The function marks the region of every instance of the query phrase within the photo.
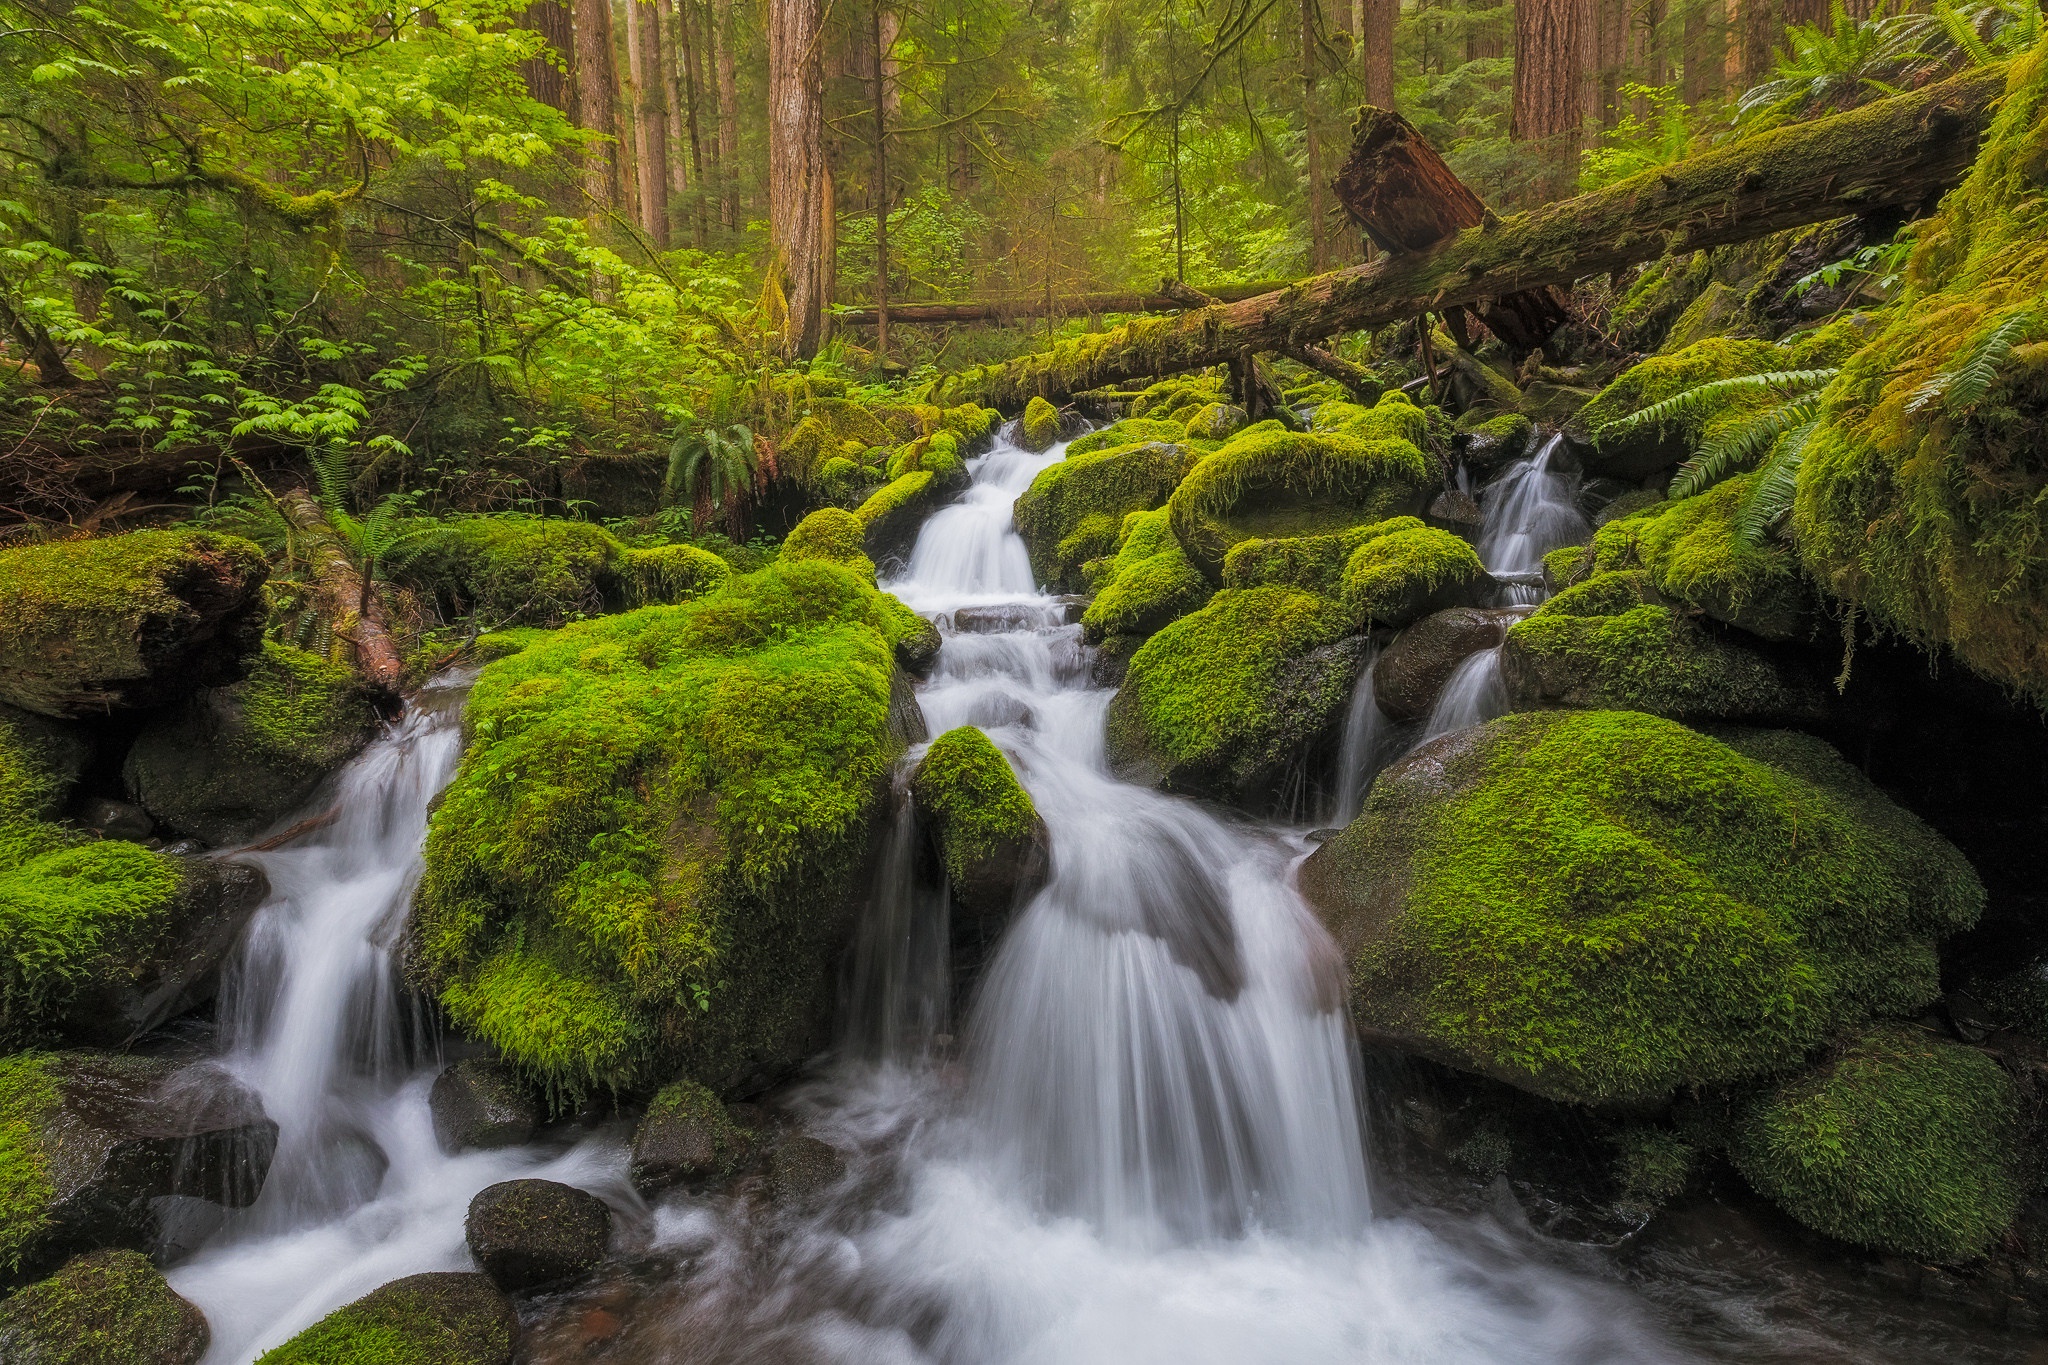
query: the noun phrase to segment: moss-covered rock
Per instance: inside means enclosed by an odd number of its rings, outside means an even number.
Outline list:
[[[1152,510],[1165,504],[1195,462],[1195,453],[1184,444],[1148,442],[1066,457],[1040,473],[1015,505],[1015,523],[1029,550],[1034,572],[1045,582],[1073,589],[1081,586],[1080,572],[1083,564],[1114,552],[1124,519],[1131,512]]]
[[[1732,477],[1693,497],[1659,504],[1606,521],[1596,532],[1588,567],[1595,572],[1645,568],[1657,592],[1667,599],[1697,607],[1711,617],[1768,640],[1783,641],[1807,636],[1815,629],[1819,604],[1792,548],[1776,540],[1751,543],[1738,534],[1736,520],[1759,475],[1752,473]]]
[[[1558,594],[1507,631],[1502,654],[1502,679],[1514,708],[1633,709],[1680,720],[1810,724],[1826,714],[1826,693],[1801,659],[1767,652],[1701,626],[1664,602],[1644,570],[1601,574]]]
[[[697,547],[668,545],[631,550],[602,525],[519,513],[455,517],[424,530],[408,543],[393,576],[402,584],[433,599],[447,616],[473,616],[491,625],[554,625],[580,616],[650,604],[690,600],[716,588],[731,571],[722,559]]]
[[[481,1190],[471,1201],[465,1221],[465,1240],[478,1267],[501,1289],[511,1294],[565,1284],[587,1275],[605,1258],[612,1231],[611,1210],[601,1199],[575,1187],[553,1181],[529,1178],[500,1182]]]
[[[1397,517],[1322,535],[1238,541],[1225,556],[1221,578],[1226,587],[1290,586],[1338,599],[1358,630],[1373,625],[1402,626],[1430,611],[1446,607],[1484,579],[1484,569],[1470,543],[1448,532],[1429,527],[1415,517]]]
[[[2005,98],[1969,177],[1919,231],[1904,290],[1870,343],[1854,355],[1823,395],[1819,424],[1805,447],[1792,521],[1804,562],[1830,591],[1930,649],[1945,646],[1974,671],[2048,701],[2048,541],[2043,538],[2043,485],[2048,482],[2048,317],[2041,304],[2048,282],[2048,45],[2039,45],[2011,65]]]
[[[1354,1017],[1370,1035],[1554,1099],[1595,1104],[1650,1104],[1686,1087],[1714,1088],[1786,1072],[1845,1025],[1916,1012],[1940,993],[1936,943],[1977,919],[1984,890],[1959,853],[1818,741],[1786,732],[1730,732],[1720,741],[1639,712],[1517,714],[1438,739],[1381,775],[1360,818],[1303,864],[1300,884],[1350,958]]]
[[[1461,416],[1456,426],[1455,444],[1465,464],[1482,477],[1490,475],[1525,454],[1535,436],[1535,427],[1530,418],[1517,412],[1494,413],[1474,412]]]
[[[1662,425],[1647,424],[1616,431],[1610,424],[1707,382],[1794,368],[1786,351],[1769,341],[1710,337],[1669,354],[1652,356],[1624,371],[1579,413],[1573,424],[1592,438],[1593,452],[1585,461],[1588,472],[1637,482],[1681,463],[1724,425],[1735,423],[1781,400],[1767,389],[1737,392]]]
[[[625,603],[630,606],[679,603],[701,597],[722,585],[733,572],[731,565],[714,553],[692,544],[663,545],[625,548],[619,576],[623,579]]]
[[[1098,646],[1116,638],[1134,643],[1205,604],[1213,592],[1209,584],[1191,564],[1173,539],[1165,509],[1129,513],[1124,519],[1119,546],[1096,583],[1096,595],[1082,617],[1084,640]]]
[[[465,1272],[437,1272],[413,1275],[392,1282],[347,1305],[260,1358],[257,1365],[510,1365],[518,1324],[511,1304],[484,1274]]]
[[[1366,435],[1351,428],[1330,432],[1245,431],[1196,466],[1173,493],[1168,505],[1174,534],[1191,561],[1213,582],[1221,583],[1224,560],[1231,547],[1244,540],[1292,538],[1327,533],[1396,516],[1420,514],[1436,470],[1415,443],[1403,434]],[[1402,404],[1363,411],[1371,427],[1396,434],[1408,428]]]
[[[1973,1258],[1987,1251],[2011,1225],[2030,1184],[2017,1086],[1992,1057],[1901,1024],[1863,1032],[1817,1068],[1754,1100],[1735,1129],[1729,1151],[1750,1184],[1805,1224],[1830,1236],[1877,1249],[1949,1263]]]
[[[1067,458],[1154,441],[1177,443],[1186,438],[1185,424],[1138,418],[1127,418],[1076,438],[1067,448]]]
[[[838,563],[854,569],[872,580],[875,572],[875,565],[866,552],[866,525],[856,513],[837,508],[823,508],[805,516],[782,542],[779,558],[786,563],[817,559]]]
[[[415,980],[435,992],[453,1019],[563,1101],[606,1090],[645,1090],[682,1072],[722,1091],[786,1072],[814,1048],[830,1015],[834,962],[865,884],[870,836],[916,709],[893,652],[917,618],[844,565],[802,559],[739,577],[701,601],[575,625],[483,671],[468,702],[469,747],[430,824],[409,958]]]
[[[1185,436],[1192,441],[1222,442],[1247,425],[1247,416],[1243,409],[1234,405],[1219,402],[1207,404],[1195,412],[1187,421],[1184,428]]]
[[[1428,716],[1443,688],[1460,663],[1472,654],[1501,645],[1507,627],[1518,617],[1511,611],[1455,607],[1434,613],[1402,630],[1374,664],[1374,697],[1381,711],[1395,720],[1421,720]]]
[[[631,1182],[643,1195],[651,1197],[677,1184],[687,1185],[734,1176],[754,1149],[755,1133],[739,1124],[718,1097],[699,1083],[686,1079],[666,1085],[652,1100],[634,1133],[629,1170]]]
[[[197,1365],[211,1341],[208,1326],[199,1309],[176,1293],[148,1258],[134,1250],[98,1251],[67,1262],[55,1275],[24,1288],[0,1304],[0,1357],[14,1365]]]
[[[123,773],[129,791],[162,825],[217,846],[244,841],[302,805],[325,775],[361,749],[375,733],[377,714],[350,670],[295,647],[267,641],[242,682],[196,694],[172,712],[152,719],[131,748]]]
[[[1025,449],[1033,452],[1046,450],[1058,441],[1060,430],[1059,409],[1042,397],[1033,397],[1026,407],[1019,424],[1019,444]]]
[[[853,513],[864,527],[863,544],[868,555],[876,562],[909,554],[923,521],[960,491],[962,475],[943,476],[931,469],[918,469],[896,478],[865,500]]]
[[[899,438],[879,416],[860,403],[841,398],[813,399],[805,416],[778,442],[776,466],[778,475],[810,489],[822,486],[823,467],[834,458],[845,458],[857,466],[863,464],[862,453],[875,446],[893,446]]]
[[[1222,379],[1211,372],[1178,376],[1152,384],[1131,401],[1129,415],[1134,418],[1175,421],[1183,425],[1194,412],[1209,404],[1227,401]]]
[[[1338,723],[1360,666],[1362,641],[1346,638],[1350,625],[1343,608],[1325,597],[1286,586],[1223,590],[1203,609],[1169,624],[1137,649],[1107,716],[1107,746],[1112,770],[1129,779],[1185,793],[1211,795],[1255,805],[1271,801],[1309,749]]]
[[[1000,920],[1042,885],[1049,869],[1049,836],[1031,798],[1018,781],[1004,755],[981,730],[971,726],[952,729],[934,740],[912,775],[911,792],[919,818],[937,850],[957,905],[975,920]]]
[[[0,702],[58,719],[164,705],[198,688],[236,682],[260,645],[268,564],[259,547],[234,537],[173,531],[139,531],[110,537],[53,542],[0,549]]]

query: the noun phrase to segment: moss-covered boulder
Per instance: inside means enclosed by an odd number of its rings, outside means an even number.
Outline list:
[[[495,1149],[522,1145],[531,1140],[542,1119],[537,1100],[512,1067],[494,1058],[463,1058],[443,1069],[436,1078],[428,1099],[437,1143],[450,1154],[476,1149]]]
[[[1469,655],[1500,646],[1508,626],[1518,619],[1517,612],[1458,607],[1431,614],[1403,630],[1379,656],[1374,666],[1374,695],[1377,706],[1395,720],[1421,720],[1429,715],[1442,689],[1457,668]]]
[[[1190,441],[1223,442],[1247,424],[1247,415],[1241,407],[1218,402],[1205,405],[1194,413],[1187,421],[1184,428],[1185,435]]]
[[[1455,446],[1464,464],[1480,477],[1489,477],[1526,453],[1535,436],[1535,426],[1528,417],[1517,412],[1500,412],[1489,415],[1482,410],[1462,415],[1456,425]]]
[[[1380,775],[1361,817],[1303,864],[1300,885],[1348,954],[1354,1017],[1367,1035],[1560,1101],[1632,1105],[1658,1102],[1684,1087],[1713,1088],[1785,1073],[1846,1025],[1914,1013],[1940,994],[1936,944],[1978,918],[1984,890],[1962,855],[1815,739],[1783,732],[1728,732],[1721,741],[1639,712],[1516,714],[1436,740]]]
[[[1592,451],[1585,461],[1587,472],[1637,482],[1676,466],[1720,430],[1782,400],[1768,389],[1733,393],[1712,404],[1696,406],[1666,422],[1640,424],[1617,430],[1612,424],[1708,382],[1795,368],[1785,349],[1764,340],[1710,337],[1664,355],[1651,356],[1623,372],[1580,411],[1572,425],[1591,439]]]
[[[1110,425],[1084,434],[1069,444],[1067,454],[1069,459],[1075,456],[1154,441],[1178,443],[1187,438],[1185,424],[1142,418],[1125,418]]]
[[[1752,543],[1739,534],[1736,521],[1759,476],[1753,473],[1727,479],[1695,497],[1662,502],[1608,519],[1596,531],[1586,570],[1594,573],[1641,568],[1648,571],[1651,584],[1665,599],[1698,608],[1710,617],[1767,640],[1787,641],[1812,635],[1819,617],[1819,603],[1792,547],[1775,539]]]
[[[242,682],[193,695],[172,712],[153,718],[139,735],[126,760],[123,777],[131,794],[162,825],[217,846],[244,841],[293,811],[310,796],[323,777],[362,748],[375,733],[378,716],[351,670],[294,647],[267,640]]]
[[[445,616],[474,616],[493,625],[555,625],[576,617],[650,604],[687,601],[715,589],[731,571],[721,559],[698,547],[677,545],[630,548],[605,528],[594,523],[519,514],[460,516],[431,526],[406,541],[394,577],[406,586],[434,599]]]
[[[176,1194],[238,1208],[252,1202],[262,1186],[278,1134],[255,1095],[220,1072],[181,1076],[176,1065],[158,1058],[87,1052],[23,1052],[0,1061],[0,1272],[32,1272],[54,1266],[70,1253],[108,1245],[148,1248],[158,1232],[153,1200]]]
[[[955,496],[965,484],[965,474],[959,471],[945,476],[928,468],[903,473],[863,501],[854,514],[864,528],[863,545],[870,558],[877,562],[908,557],[924,519]]]
[[[1181,551],[1173,537],[1164,508],[1125,516],[1117,550],[1095,581],[1096,595],[1082,616],[1083,639],[1098,647],[1114,641],[1134,647],[1138,641],[1207,603],[1213,589]]]
[[[1028,548],[1034,571],[1041,581],[1073,590],[1082,586],[1082,565],[1115,553],[1125,517],[1132,512],[1153,510],[1165,504],[1195,463],[1195,453],[1184,444],[1148,442],[1069,456],[1040,473],[1015,505],[1015,523]]]
[[[563,1101],[602,1091],[646,1091],[682,1073],[724,1092],[788,1072],[822,1040],[830,1016],[835,961],[866,883],[871,841],[893,763],[911,739],[917,708],[893,652],[918,619],[851,568],[805,559],[739,577],[701,601],[573,625],[482,672],[465,713],[471,742],[430,824],[409,956],[413,979],[436,994],[454,1021]]]
[[[819,487],[825,464],[844,457],[856,465],[865,463],[861,456],[871,448],[893,446],[899,438],[879,416],[863,404],[843,398],[813,398],[805,415],[777,444],[777,474],[806,487]]]
[[[611,1211],[601,1199],[575,1187],[544,1179],[517,1179],[488,1186],[472,1199],[465,1220],[465,1240],[479,1268],[503,1291],[516,1293],[565,1284],[587,1275],[604,1259],[613,1229]]]
[[[0,549],[0,701],[49,717],[76,717],[169,704],[196,688],[236,682],[259,646],[266,607],[261,589],[268,575],[268,562],[257,546],[234,537],[174,531],[141,531],[99,538],[51,542]]]
[[[511,1365],[518,1324],[512,1305],[485,1274],[466,1272],[432,1272],[398,1279],[347,1305],[260,1358],[257,1365],[423,1365]]]
[[[1135,651],[1107,719],[1108,758],[1114,772],[1132,781],[1261,806],[1275,798],[1309,750],[1338,726],[1364,653],[1344,610],[1330,599],[1289,586],[1224,589],[1205,607],[1164,627]]]
[[[779,558],[786,562],[820,559],[854,568],[872,579],[876,568],[866,552],[866,525],[856,513],[839,508],[825,508],[809,513],[792,529],[780,548]]]
[[[0,1304],[0,1357],[14,1365],[197,1365],[210,1343],[210,1332],[201,1310],[176,1293],[147,1257],[133,1250],[111,1249],[73,1258],[54,1275],[19,1291]]]
[[[2011,65],[2007,92],[1976,163],[1963,184],[1919,230],[1901,296],[1870,343],[1852,356],[1823,396],[1819,423],[1804,450],[1792,522],[1805,564],[1830,591],[1930,649],[1945,646],[1977,673],[2048,701],[2048,541],[2043,538],[2043,487],[2048,475],[2048,316],[2041,303],[2048,281],[2048,46],[2040,45]]]
[[[1239,541],[1225,556],[1222,579],[1226,587],[1290,586],[1339,600],[1357,630],[1376,625],[1398,627],[1466,598],[1472,589],[1488,581],[1475,551],[1466,540],[1411,517],[1397,517],[1322,535]]]
[[[1818,1067],[1760,1096],[1748,1105],[1733,1132],[1729,1154],[1752,1185],[1806,1225],[1843,1241],[1947,1263],[1975,1258],[1991,1248],[2011,1225],[2031,1184],[2018,1086],[1993,1057],[1906,1025],[1894,1024],[1865,1031],[1832,1054]]]
[[[1382,402],[1359,423],[1342,431],[1304,433],[1253,429],[1239,435],[1193,469],[1168,501],[1173,532],[1192,562],[1213,582],[1220,583],[1227,551],[1243,540],[1305,537],[1421,512],[1437,472],[1417,444],[1420,414],[1410,404]]]
[[[1049,869],[1049,835],[1030,797],[1015,776],[1006,757],[979,728],[959,726],[934,740],[912,775],[911,792],[919,818],[935,846],[957,905],[972,920],[1000,922],[1043,884]]]
[[[1019,423],[1019,444],[1028,451],[1044,451],[1057,442],[1060,432],[1060,416],[1057,408],[1043,397],[1033,397],[1026,406]]]
[[[1150,385],[1131,401],[1129,414],[1132,418],[1173,421],[1183,425],[1194,413],[1211,404],[1228,401],[1221,376],[1213,373],[1198,373],[1176,376]]]
[[[753,1151],[756,1134],[739,1124],[718,1097],[699,1083],[685,1079],[664,1087],[651,1102],[634,1132],[629,1169],[631,1183],[648,1198],[676,1185],[694,1185],[735,1175]]]
[[[1635,709],[1679,720],[1793,724],[1817,722],[1826,713],[1827,696],[1822,683],[1800,658],[1771,652],[1703,626],[1662,600],[1645,570],[1604,573],[1565,590],[1508,629],[1502,652],[1502,679],[1514,708]]]

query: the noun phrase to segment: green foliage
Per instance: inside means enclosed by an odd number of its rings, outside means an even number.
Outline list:
[[[1859,1245],[1948,1263],[1975,1258],[1991,1248],[2009,1227],[2030,1187],[2017,1087],[1994,1058],[1900,1024],[1866,1031],[1814,1070],[1755,1100],[1736,1130],[1730,1150],[1737,1166],[1756,1188],[1812,1228]]]
[[[1583,151],[1578,185],[1581,192],[1591,191],[1683,158],[1693,150],[1695,136],[1692,115],[1673,86],[1653,86],[1632,82],[1623,84],[1618,94],[1632,104],[1617,123],[1602,133],[1598,144]],[[1644,106],[1640,114],[1634,105]]]
[[[912,775],[911,790],[921,816],[929,820],[949,879],[956,888],[975,881],[979,867],[1031,838],[1039,820],[1034,804],[1013,773],[1007,759],[978,727],[964,726],[948,731],[934,740]]]
[[[47,1226],[49,1205],[54,1195],[40,1131],[63,1099],[51,1070],[52,1054],[26,1051],[0,1060],[0,1266],[13,1271],[31,1240]]]
[[[1522,713],[1493,721],[1447,754],[1428,794],[1383,779],[1358,820],[1303,870],[1304,887],[1339,927],[1389,866],[1409,869],[1398,911],[1377,914],[1353,945],[1353,1003],[1364,1023],[1410,1032],[1444,1055],[1552,1098],[1591,1103],[1643,1103],[1687,1087],[1719,1087],[1785,1072],[1845,1024],[1915,1012],[1940,992],[1934,943],[1976,921],[1984,891],[1961,855],[1815,739],[1771,732],[1736,732],[1724,743],[1648,715],[1620,711]]]
[[[260,1358],[257,1365],[497,1365],[510,1357],[517,1322],[509,1305],[480,1273],[427,1273],[396,1280],[338,1310]]]
[[[49,1365],[110,1365],[114,1362],[179,1362],[196,1358],[204,1348],[207,1328],[198,1310],[175,1294],[156,1267],[141,1253],[130,1250],[105,1250],[72,1259],[52,1276],[24,1288],[0,1305],[0,1349],[13,1358]]]
[[[1483,577],[1484,569],[1471,544],[1450,532],[1425,526],[1409,526],[1387,531],[1362,543],[1345,561],[1340,600],[1356,623],[1403,626],[1417,617],[1443,591],[1467,585]]]
[[[1148,442],[1073,455],[1042,471],[1015,504],[1016,526],[1030,550],[1034,570],[1043,581],[1073,584],[1083,563],[1113,547],[1126,514],[1155,509],[1165,503],[1196,461],[1188,446]],[[1082,533],[1090,517],[1098,519]]]
[[[1772,476],[1767,469],[1730,478],[1695,497],[1663,502],[1608,522],[1596,530],[1587,569],[1601,573],[1643,567],[1660,596],[1697,607],[1716,619],[1771,640],[1793,639],[1810,629],[1817,605],[1792,547],[1748,535],[1741,519],[1757,501],[1756,485]]]

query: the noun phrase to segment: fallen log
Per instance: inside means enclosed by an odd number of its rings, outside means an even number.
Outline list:
[[[927,325],[994,322],[1046,316],[1049,307],[1043,295],[1026,298],[923,304],[890,304],[889,323]],[[1124,291],[1052,297],[1049,310],[1056,315],[1068,316],[1176,311],[1191,306],[1186,296],[1195,292],[1182,285],[1182,289],[1147,293]],[[1203,292],[1212,300],[1229,302],[1255,297],[1285,286],[1286,281],[1268,281],[1245,285],[1222,285]],[[876,326],[879,318],[875,308],[856,308],[834,312],[834,322],[839,325]]]
[[[1298,347],[1282,347],[1281,354],[1343,385],[1358,401],[1369,404],[1377,401],[1387,387],[1372,372],[1317,346],[1305,344]]]
[[[336,634],[354,646],[357,673],[384,701],[397,699],[404,667],[379,602],[315,499],[303,488],[293,488],[276,497],[279,512],[304,537],[315,585],[315,603]]]
[[[1033,395],[1060,400],[1075,392],[1229,362],[1244,350],[1282,351],[1333,335],[1610,271],[1663,255],[1738,242],[1839,217],[1889,210],[1924,210],[1967,171],[2006,79],[2004,67],[1987,65],[1915,92],[1884,98],[1855,110],[1773,130],[1649,171],[1590,193],[1470,227],[1433,248],[1325,273],[1264,296],[1157,319],[1141,319],[1004,363],[961,372],[937,384],[935,397],[946,402],[974,401],[1015,412]]]

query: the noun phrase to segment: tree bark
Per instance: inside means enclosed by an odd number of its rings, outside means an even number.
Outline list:
[[[737,151],[738,139],[736,77],[736,56],[733,45],[731,0],[717,0],[714,13],[716,53],[716,81],[719,124],[717,145],[720,168],[720,208],[722,225],[729,232],[738,231],[739,211]]]
[[[1369,404],[1377,401],[1387,388],[1371,372],[1316,345],[1281,347],[1281,354],[1344,385],[1358,401]]]
[[[609,145],[593,150],[586,159],[585,190],[601,208],[616,209],[624,202],[624,184],[621,174],[622,149],[618,116],[619,89],[613,48],[610,0],[574,0],[574,64],[575,120],[578,126],[609,139]]]
[[[1589,87],[1596,60],[1594,0],[1520,0],[1515,7],[1515,55],[1510,131],[1513,141],[1541,144],[1537,152],[1546,165],[1537,182],[1538,193],[1550,198],[1566,192],[1574,179],[1589,109]]]
[[[1768,131],[1580,196],[1470,228],[1435,248],[1326,273],[1271,294],[1163,319],[1139,320],[1100,335],[1066,341],[1045,352],[951,376],[936,389],[945,402],[972,400],[1014,412],[1033,396],[1060,398],[1085,390],[1227,362],[1246,350],[1276,350],[1446,307],[1573,281],[1672,253],[1728,244],[1839,217],[1891,210],[1925,211],[1966,173],[2006,78],[2003,65],[1992,65],[1851,111]]]
[[[650,0],[626,0],[630,78],[633,89],[633,109],[641,228],[659,249],[669,245],[668,200],[669,178],[669,150],[668,145],[659,11]]]
[[[1328,263],[1323,183],[1316,109],[1316,40],[1317,0],[1300,0],[1300,85],[1305,137],[1305,153],[1310,234],[1310,261],[1312,270],[1321,271]]]
[[[678,37],[677,50],[681,57],[675,64],[678,77],[675,97],[683,114],[682,120],[688,148],[688,181],[694,187],[689,206],[694,245],[701,250],[708,246],[708,182],[706,178],[700,115],[701,92],[704,88],[701,31],[693,27],[692,14],[698,0],[676,0],[675,26]]]
[[[1741,75],[1744,88],[1756,85],[1766,78],[1772,67],[1772,45],[1779,32],[1776,0],[1741,0]]]
[[[1383,108],[1392,109],[1395,103],[1394,84],[1394,31],[1399,12],[1399,0],[1357,0],[1361,53],[1361,73],[1364,102]]]
[[[1595,40],[1598,66],[1598,115],[1603,128],[1613,128],[1619,121],[1622,112],[1621,89],[1627,73],[1631,7],[1628,0],[1595,0],[1596,28]]]
[[[883,5],[880,0],[873,0],[870,7],[871,39],[873,62],[871,95],[873,106],[873,181],[871,197],[875,221],[875,268],[876,354],[886,361],[889,347],[889,317],[888,296],[889,282],[888,223],[891,195],[888,176],[887,143],[888,104],[887,95],[886,46],[884,39]]]
[[[1718,93],[1722,86],[1726,61],[1726,41],[1725,32],[1712,0],[1689,0],[1684,14],[1681,44],[1684,69],[1680,93],[1686,104],[1697,104]]]
[[[542,36],[551,51],[523,61],[519,68],[530,93],[535,99],[573,117],[576,95],[573,88],[574,27],[570,8],[557,0],[532,0],[521,21],[521,26]]]
[[[824,340],[827,294],[831,188],[823,143],[822,48],[820,0],[768,0],[770,266],[780,272],[787,313],[783,344],[785,353],[795,358],[814,355]]]
[[[664,64],[660,74],[665,108],[666,139],[670,153],[666,167],[668,196],[672,213],[680,211],[686,214],[689,194],[694,181],[684,149],[689,146],[686,117],[691,101],[686,85],[687,56],[691,39],[687,19],[687,0],[656,0],[663,33]]]
[[[277,497],[279,512],[307,539],[317,605],[337,635],[354,645],[357,672],[371,687],[389,699],[398,696],[404,668],[378,599],[371,589],[370,580],[356,568],[340,538],[312,496],[303,488],[292,488]]]

